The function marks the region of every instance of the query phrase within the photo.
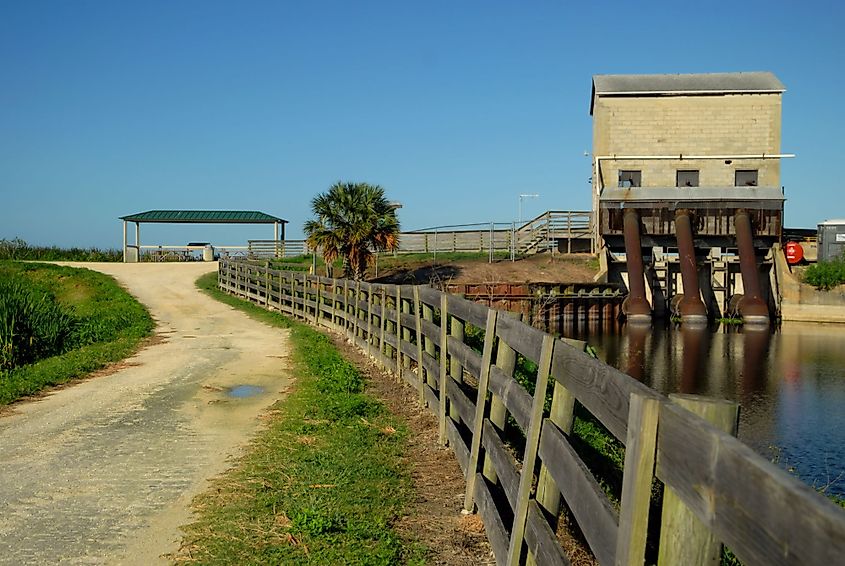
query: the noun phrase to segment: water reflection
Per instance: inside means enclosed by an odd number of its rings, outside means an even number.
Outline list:
[[[725,326],[706,328],[665,326],[624,327],[616,332],[590,332],[583,326],[567,329],[570,337],[586,340],[596,349],[600,358],[662,393],[690,393],[734,400],[741,405],[739,437],[764,456],[794,470],[805,482],[818,487],[829,486],[828,492],[845,495],[845,371],[845,327],[834,325],[784,323],[777,331]]]

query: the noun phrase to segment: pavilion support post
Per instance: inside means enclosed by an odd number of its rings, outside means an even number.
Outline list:
[[[279,258],[279,223],[274,221],[274,257]]]
[[[141,261],[140,240],[140,222],[135,222],[135,240],[137,256],[137,261],[139,262]]]
[[[123,219],[123,262],[126,263],[127,261],[127,222]]]

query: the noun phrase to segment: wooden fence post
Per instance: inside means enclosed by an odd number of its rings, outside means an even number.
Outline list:
[[[395,309],[396,315],[396,334],[397,356],[397,380],[401,383],[403,376],[403,364],[401,347],[403,334],[402,330],[401,319],[402,302],[401,297],[401,287],[397,284],[396,289]]]
[[[265,272],[265,306],[269,311],[270,303],[270,292],[271,288],[270,281],[270,269],[266,267]]]
[[[435,341],[427,337],[423,337],[424,351],[434,359],[435,354]],[[420,303],[422,311],[422,315],[423,319],[433,323],[434,319],[434,313],[433,308],[423,303]],[[433,390],[436,386],[433,376],[427,371],[425,371],[426,382]]]
[[[331,327],[336,328],[338,323],[337,320],[337,280],[332,277],[331,284]]]
[[[312,316],[312,321],[315,326],[319,326],[319,304],[320,286],[319,277],[315,275],[308,275],[308,287],[312,292],[315,304]]]
[[[463,379],[463,367],[459,360],[455,357],[451,356],[449,362],[449,377],[458,383],[462,383]],[[450,323],[450,335],[454,338],[462,342],[464,341],[465,326],[462,320],[452,315]],[[460,418],[459,413],[456,407],[450,404],[449,410],[450,418],[454,421],[459,422]],[[444,385],[444,389],[448,391],[447,386]]]
[[[657,441],[657,428],[661,401],[632,392],[630,401],[621,503],[615,561],[616,566],[640,566],[644,564],[652,483],[654,476]]]
[[[423,337],[421,327],[422,314],[421,311],[421,302],[419,294],[419,289],[417,285],[413,286],[414,305],[414,314],[416,326],[417,358],[417,370],[419,398],[420,404],[424,407],[426,406],[425,391],[425,385],[423,363]]]
[[[284,288],[285,278],[283,271],[279,271],[279,312],[285,312],[284,300],[285,296],[285,292]]]
[[[471,513],[474,508],[474,495],[483,425],[493,347],[496,339],[497,310],[490,308],[487,313],[484,342],[482,352],[482,361],[477,394],[473,433],[471,440],[470,456],[466,471],[467,485],[465,496],[464,511]]]
[[[567,436],[571,434],[574,418],[575,398],[568,389],[555,379],[549,420],[564,432]],[[541,507],[551,516],[555,518],[552,528],[556,528],[557,519],[560,509],[561,493],[548,470],[546,463],[542,461],[538,479],[536,499]]]
[[[348,339],[352,337],[350,329],[349,319],[350,317],[349,284],[349,279],[344,279],[344,305],[343,303],[344,311],[344,329]]]
[[[495,365],[507,375],[512,376],[516,365],[516,351],[509,346],[505,341],[499,337]],[[489,413],[489,420],[500,430],[504,430],[507,416],[507,410],[503,400],[495,394],[491,394],[490,408]],[[492,461],[489,456],[485,456],[483,470],[483,474],[491,483],[496,483],[498,478]],[[502,313],[502,316],[506,316],[520,318],[513,313]]]
[[[507,563],[512,566],[518,566],[521,555],[531,489],[535,464],[538,453],[540,434],[542,429],[546,392],[555,343],[555,339],[552,335],[544,334],[534,395],[533,399],[528,431],[526,431],[526,442],[516,504],[514,511],[514,520],[511,532]]]
[[[295,321],[296,317],[296,307],[295,303],[296,295],[296,282],[295,277],[291,272],[290,279],[290,284],[291,306],[291,316]]]
[[[440,373],[438,389],[439,397],[438,399],[439,403],[438,411],[439,421],[438,433],[439,431],[439,441],[442,446],[447,446],[446,422],[447,392],[446,384],[449,377],[447,373],[448,337],[447,331],[448,315],[448,296],[446,292],[441,293],[440,318]]]
[[[402,326],[401,337],[402,335],[402,342],[406,342],[410,344],[411,336],[411,329]],[[410,314],[411,306],[409,300],[401,299],[401,312],[405,314]],[[410,369],[410,359],[408,355],[403,355],[403,368],[406,370]],[[401,327],[401,321],[400,324]]]
[[[373,338],[372,329],[373,305],[373,289],[372,284],[370,284],[367,291],[367,315],[366,313],[367,321],[366,327],[367,337],[367,352],[368,356],[372,357]]]
[[[353,318],[354,322],[353,343],[357,344],[357,340],[362,334],[362,328],[360,322],[361,310],[359,306],[361,291],[361,281],[356,279],[354,291],[354,301],[353,310],[354,316]]]
[[[692,566],[718,564],[721,556],[721,544],[708,529],[684,504],[669,486],[665,486],[664,491],[658,559],[658,566],[681,564]],[[672,394],[670,400],[699,416],[720,430],[736,436],[738,405],[733,402],[690,395],[680,395]]]

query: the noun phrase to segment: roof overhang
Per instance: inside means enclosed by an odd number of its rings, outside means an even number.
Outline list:
[[[692,74],[610,75],[593,75],[590,110],[592,116],[597,96],[616,97],[696,96],[711,96],[745,94],[781,94],[787,89],[773,73],[766,71],[752,72]]]
[[[213,224],[285,224],[289,221],[258,211],[210,210],[153,210],[120,217],[121,220],[139,223],[172,223]]]

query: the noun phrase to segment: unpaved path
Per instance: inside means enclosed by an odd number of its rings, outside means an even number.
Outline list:
[[[206,479],[221,472],[259,426],[259,413],[283,394],[289,384],[287,331],[271,328],[209,298],[194,287],[196,277],[216,267],[216,263],[166,264],[85,264],[83,265],[112,275],[151,310],[163,341],[141,351],[118,371],[62,389],[42,399],[15,405],[13,413],[0,419],[0,564],[152,564],[165,561],[160,555],[177,550],[181,534],[177,528],[190,520],[189,502],[206,487]],[[228,389],[242,384],[263,387],[266,392],[245,398],[230,397]]]

